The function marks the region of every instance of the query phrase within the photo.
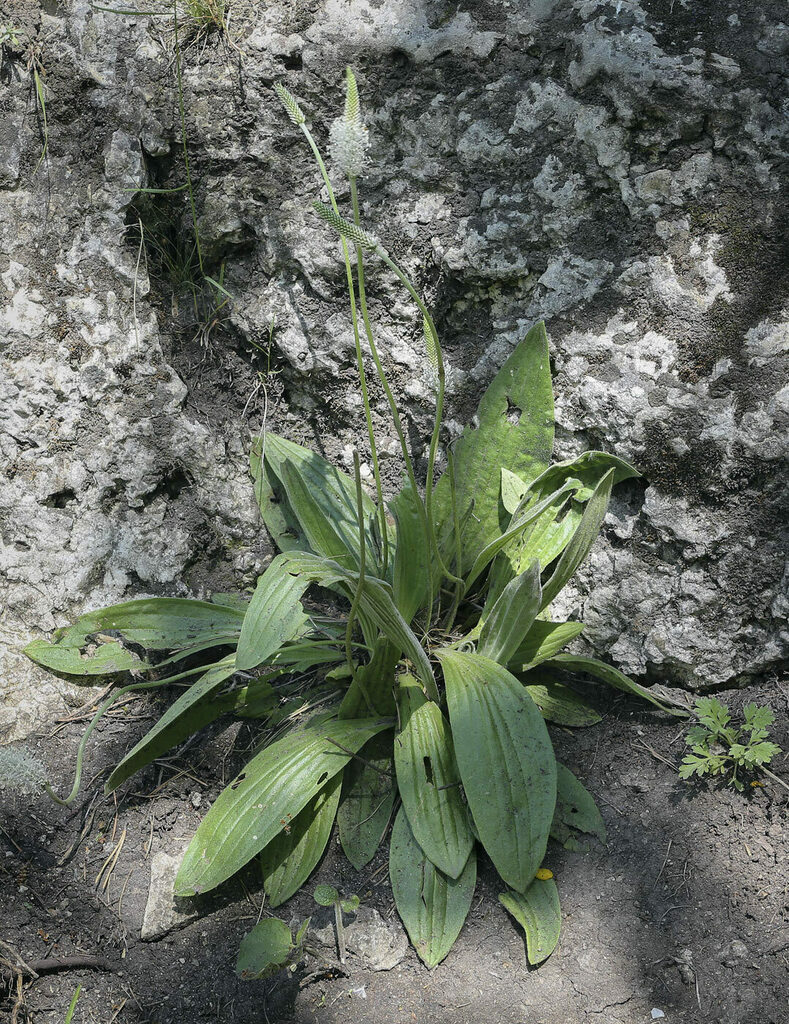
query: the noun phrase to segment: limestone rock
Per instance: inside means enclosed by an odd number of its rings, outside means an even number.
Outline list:
[[[174,883],[182,858],[159,851],[154,854],[151,861],[151,875],[149,891],[140,937],[144,941],[153,941],[186,924],[197,917],[197,911],[189,908],[185,901],[176,899],[174,895]]]
[[[147,594],[195,595],[250,586],[272,552],[256,510],[246,466],[250,437],[263,423],[337,460],[364,435],[342,265],[332,233],[310,211],[322,185],[301,135],[284,117],[270,83],[281,78],[299,98],[323,146],[329,122],[341,107],[343,64],[356,67],[370,139],[371,169],[360,181],[362,217],[427,291],[458,383],[449,398],[447,442],[472,412],[483,387],[535,319],[547,317],[556,372],[558,457],[598,446],[635,459],[645,477],[616,494],[604,535],[561,608],[587,620],[586,645],[631,673],[699,688],[775,671],[788,657],[782,527],[789,420],[789,318],[786,269],[779,252],[787,215],[780,187],[789,138],[785,113],[786,29],[767,6],[726,19],[715,6],[675,5],[670,12],[639,2],[557,4],[552,0],[453,7],[440,0],[313,5],[291,0],[236,5],[231,28],[237,51],[213,35],[182,52],[186,132],[206,272],[233,297],[222,309],[197,266],[187,193],[135,195],[134,188],[178,188],[185,180],[170,34],[159,19],[125,18],[77,0],[67,5],[26,4],[16,20],[46,67],[49,144],[40,168],[41,129],[22,49],[6,48],[0,138],[0,643],[0,733],[12,740],[40,727],[68,690],[24,661],[23,643],[95,606]],[[430,420],[419,317],[392,276],[371,262],[367,292],[378,341],[415,438]],[[373,401],[387,487],[396,487],[401,470],[386,404],[374,383]],[[169,271],[155,249],[170,237],[181,247]],[[140,249],[138,222],[145,215],[148,246]],[[339,201],[348,208],[347,188],[337,179]]]

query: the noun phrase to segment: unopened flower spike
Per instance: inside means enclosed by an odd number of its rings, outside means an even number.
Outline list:
[[[361,119],[359,95],[356,80],[352,70],[349,66],[346,70],[346,96],[343,116],[334,121],[330,130],[329,149],[332,162],[349,177],[356,178],[363,172],[365,166],[369,141],[368,132]]]
[[[346,69],[346,95],[344,111],[344,116],[345,120],[348,125],[357,125],[361,123],[360,104],[358,88],[353,70],[348,66]]]
[[[427,318],[423,316],[423,332],[427,357],[432,368],[438,368],[438,355],[433,334],[429,324]]]
[[[382,252],[382,247],[374,236],[359,226],[346,220],[329,207],[319,201],[314,201],[313,206],[319,216],[345,238],[364,249],[372,251]]]
[[[306,118],[298,103],[291,93],[280,83],[275,83],[274,87],[278,96],[286,110],[290,119],[294,125],[299,126],[306,123]]]

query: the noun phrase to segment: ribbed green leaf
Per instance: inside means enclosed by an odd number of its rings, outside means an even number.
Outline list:
[[[288,502],[284,486],[266,458],[266,440],[270,435],[256,439],[253,443],[250,455],[250,468],[253,479],[256,499],[264,522],[278,550],[282,552],[292,550],[309,550],[309,544],[293,511]]]
[[[556,798],[556,765],[552,747],[542,715],[517,679],[496,663],[480,655],[440,649],[435,652],[442,665],[457,763],[474,823],[481,840],[503,880],[521,892],[531,883],[544,855]]]
[[[283,903],[299,889],[315,868],[328,843],[337,809],[343,777],[338,773],[299,813],[291,825],[287,827],[264,848],[260,856],[265,890],[270,907],[276,907]]]
[[[501,500],[505,510],[511,515],[515,513],[529,487],[528,483],[506,468],[502,466],[501,473]]]
[[[522,680],[526,684],[525,688],[545,719],[556,724],[571,727],[586,727],[594,725],[601,721],[600,715],[573,691],[561,683],[545,678],[539,673],[526,673]],[[528,681],[533,677],[543,681],[531,683]]]
[[[125,640],[148,650],[180,650],[196,647],[207,649],[214,646],[235,645],[244,615],[243,611],[208,602],[186,599],[162,598],[147,598],[126,602],[87,613],[79,618],[72,626],[56,631],[52,643],[37,639],[25,649],[30,658],[47,668],[75,675],[105,674],[148,668],[147,664],[123,649],[119,643],[106,635],[118,633]],[[103,637],[95,651],[86,650],[89,637]]]
[[[525,931],[528,961],[533,965],[543,962],[554,950],[558,942],[561,925],[561,913],[558,892],[555,882],[551,879],[533,881],[532,885],[523,893],[510,891],[499,896],[499,900],[508,912],[515,918]]]
[[[283,513],[283,521],[287,526],[287,518],[292,514],[298,522],[310,548],[317,553],[330,557],[340,556],[347,568],[359,565],[359,531],[355,481],[312,451],[272,433],[267,433],[265,440],[265,461],[284,488],[288,511]],[[370,525],[375,515],[375,508],[369,497],[363,492],[363,508],[368,569],[376,564],[378,553]],[[341,550],[336,550],[339,542]]]
[[[24,648],[24,652],[31,660],[53,672],[77,676],[106,675],[145,670],[151,666],[131,651],[127,650],[117,641],[112,641],[89,646],[83,632],[79,631],[71,636],[66,632],[60,641],[52,643],[43,639],[35,639]]]
[[[593,835],[606,843],[606,830],[602,817],[592,796],[568,768],[557,762],[557,800],[555,813],[551,828],[551,837],[562,844],[569,850],[583,850],[587,848],[576,839],[575,833],[584,833]]]
[[[359,752],[363,760],[353,759],[345,769],[342,795],[337,817],[340,840],[347,858],[357,871],[366,865],[376,853],[389,822],[396,793],[392,747],[393,735],[389,730],[372,737]]]
[[[236,665],[239,670],[249,670],[262,663],[299,632],[307,621],[300,599],[309,584],[308,580],[294,576],[290,571],[285,555],[278,555],[258,579],[258,583],[245,615],[238,644]]]
[[[379,636],[374,645],[370,661],[355,670],[351,684],[343,699],[339,712],[339,717],[353,719],[369,714],[368,698],[375,713],[386,717],[395,715],[395,701],[393,693],[395,668],[400,658],[400,649],[383,636]]]
[[[507,665],[515,654],[534,622],[541,605],[540,563],[536,559],[528,570],[508,583],[487,614],[483,610],[483,623],[478,647],[479,653],[503,665]]]
[[[268,918],[261,921],[242,939],[237,960],[236,973],[245,980],[265,978],[281,969],[287,961],[293,947],[293,942],[290,928],[282,921],[277,918]]]
[[[533,521],[537,520],[564,492],[560,489],[537,504],[529,507],[528,511],[513,516],[511,525],[481,550],[466,577],[466,584],[469,588],[483,571],[510,542],[525,531]]]
[[[587,674],[599,679],[612,687],[633,695],[641,697],[660,709],[678,717],[687,717],[687,712],[678,708],[671,707],[656,697],[646,688],[635,682],[619,670],[596,659],[568,654],[559,654],[544,663],[546,667],[553,667],[572,672],[579,672]]]
[[[525,671],[554,656],[583,631],[583,623],[575,622],[553,622],[536,619],[521,643],[510,659],[508,666],[512,672]]]
[[[462,546],[465,564],[471,564],[487,544],[500,535],[509,521],[509,516],[500,501],[501,467],[506,468],[529,483],[548,466],[553,445],[553,398],[547,340],[544,325],[538,322],[510,356],[489,386],[480,403],[477,414],[478,426],[467,428],[454,446],[457,508],[463,511],[473,504],[473,514],[465,522],[462,535]],[[446,472],[437,485],[434,505],[437,521],[442,527],[442,543],[451,551],[451,497],[448,476]]]
[[[116,767],[105,784],[105,793],[109,794],[133,774],[171,749],[230,709],[230,706],[216,700],[217,693],[236,670],[234,657],[231,656],[213,665],[195,682],[166,710],[153,727],[124,757]]]
[[[591,549],[598,535],[606,513],[616,471],[612,468],[602,477],[589,500],[579,523],[570,540],[561,555],[551,576],[543,588],[542,607],[548,607],[573,575]]]
[[[407,484],[390,505],[396,524],[396,543],[394,555],[393,588],[395,603],[406,622],[410,623],[417,611],[426,603],[431,562],[429,550],[417,504],[421,499],[415,496],[411,486]]]
[[[398,691],[399,725],[394,744],[394,755],[399,793],[413,833],[422,849],[435,866],[451,878],[457,878],[463,870],[474,842],[468,822],[468,815],[460,794],[460,777],[455,760],[451,731],[437,704],[426,699],[415,678],[407,674],[400,676]]]
[[[390,641],[397,646],[413,663],[417,673],[430,699],[438,701],[438,694],[430,663],[420,643],[396,607],[388,584],[371,577],[366,577],[360,596],[360,604],[362,609]],[[290,571],[304,578],[326,586],[342,581],[348,584],[351,592],[355,591],[359,577],[357,573],[345,569],[332,560],[304,553],[291,552],[284,556],[290,565]]]
[[[512,510],[517,517],[565,485],[570,487],[570,493],[561,493],[530,526],[511,541],[499,556],[491,572],[491,594],[498,594],[507,580],[520,574],[537,558],[543,569],[561,554],[574,534],[583,516],[584,504],[592,495],[601,478],[610,470],[614,470],[614,484],[638,475],[634,467],[624,460],[603,452],[589,451],[577,458],[554,464],[530,484],[527,491],[524,484],[518,486],[509,479],[507,484],[510,507],[519,492],[521,496],[518,506]],[[502,488],[506,485],[502,474]]]
[[[603,477],[609,472],[613,471],[613,485],[640,476],[638,470],[628,461],[606,452],[590,450],[575,458],[555,463],[542,473],[530,486],[530,491],[534,498],[540,498],[554,491],[567,482],[572,483],[575,501],[586,502],[592,497]]]
[[[398,912],[418,955],[431,970],[446,957],[459,934],[470,908],[476,883],[476,854],[472,849],[462,874],[456,879],[449,878],[439,871],[421,849],[413,836],[405,813],[402,807],[395,820],[391,835],[389,869],[393,894]]]
[[[345,765],[367,740],[390,724],[384,720],[361,719],[357,720],[331,720],[309,725],[264,748],[220,795],[199,827],[185,855],[176,879],[176,892],[178,896],[192,895],[212,889],[235,873],[272,841]]]

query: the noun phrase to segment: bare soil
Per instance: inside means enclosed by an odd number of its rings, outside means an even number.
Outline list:
[[[608,845],[584,856],[552,846],[546,860],[559,880],[564,928],[558,950],[539,969],[528,968],[522,936],[497,901],[498,885],[492,867],[483,860],[475,903],[461,936],[446,960],[431,974],[412,952],[392,971],[373,973],[354,958],[317,977],[315,960],[265,981],[243,982],[233,973],[239,942],[261,914],[262,888],[254,865],[213,897],[198,901],[199,917],[156,942],[141,942],[140,929],[148,894],[152,853],[183,851],[212,798],[234,774],[255,736],[245,727],[225,725],[131,780],[117,798],[100,795],[104,774],[154,718],[156,704],[140,700],[104,722],[89,745],[83,790],[75,808],[59,808],[43,797],[34,801],[5,797],[0,805],[0,937],[28,962],[86,954],[105,960],[102,969],[66,969],[25,981],[20,1003],[14,987],[5,986],[0,1001],[0,1019],[61,1024],[75,989],[82,986],[73,1024],[191,1024],[197,1020],[236,1024],[342,1022],[349,1024],[635,1024],[663,1018],[669,1024],[786,1024],[789,1018],[789,909],[787,791],[767,781],[742,795],[726,787],[681,783],[673,767],[682,757],[682,724],[617,696],[599,692],[597,702],[605,717],[600,726],[575,732],[551,728],[558,755],[596,795],[609,831]],[[309,894],[315,881],[330,882],[396,921],[384,850],[361,873],[352,870],[335,839],[307,890],[276,911],[285,920],[305,917],[316,909]],[[70,722],[37,745],[62,791],[70,787],[74,753],[85,722]],[[771,705],[779,721],[773,738],[789,750],[789,689],[773,683],[720,695],[736,710],[750,699]],[[788,763],[781,757],[775,771],[786,777]]]

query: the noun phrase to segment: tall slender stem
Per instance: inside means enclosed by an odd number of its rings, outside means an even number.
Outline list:
[[[354,678],[354,672],[352,654],[352,635],[365,582],[366,554],[363,501],[359,458],[358,451],[354,450],[353,456],[354,462],[354,476],[356,487],[357,513],[360,542],[360,559],[358,581],[353,597],[347,623],[345,640],[347,665],[352,678]],[[373,706],[363,678],[363,672],[357,672],[355,676],[371,714],[376,714]]]
[[[386,514],[377,448],[374,432],[359,332],[352,267],[347,243],[344,237],[341,238],[350,303],[356,358],[366,422],[375,482],[382,542],[382,577],[386,575],[389,558]],[[339,211],[334,192],[325,164],[314,138],[305,123],[300,126],[308,142],[314,155],[327,190],[332,209],[339,215]],[[355,191],[355,179],[351,179],[351,188]]]
[[[382,260],[395,274],[413,298],[424,318],[432,337],[437,359],[438,388],[436,402],[436,410],[429,451],[428,468],[425,491],[425,504],[426,516],[429,527],[429,538],[438,563],[446,577],[456,583],[462,583],[461,579],[452,573],[445,564],[440,552],[432,515],[433,479],[434,469],[443,411],[445,388],[445,370],[442,350],[433,319],[420,296],[406,275],[382,248],[378,248],[377,253]]]
[[[412,460],[409,453],[402,422],[396,402],[381,361],[375,342],[368,311],[366,297],[363,255],[361,247],[357,245],[357,279],[359,290],[359,303],[368,344],[390,408],[395,429],[399,440],[410,485],[413,491],[426,539],[429,552],[431,547],[431,529],[427,509],[419,494]],[[428,565],[428,593],[426,630],[430,629],[433,596],[432,573]],[[355,180],[351,179],[351,194],[354,223],[360,224],[358,197]]]

